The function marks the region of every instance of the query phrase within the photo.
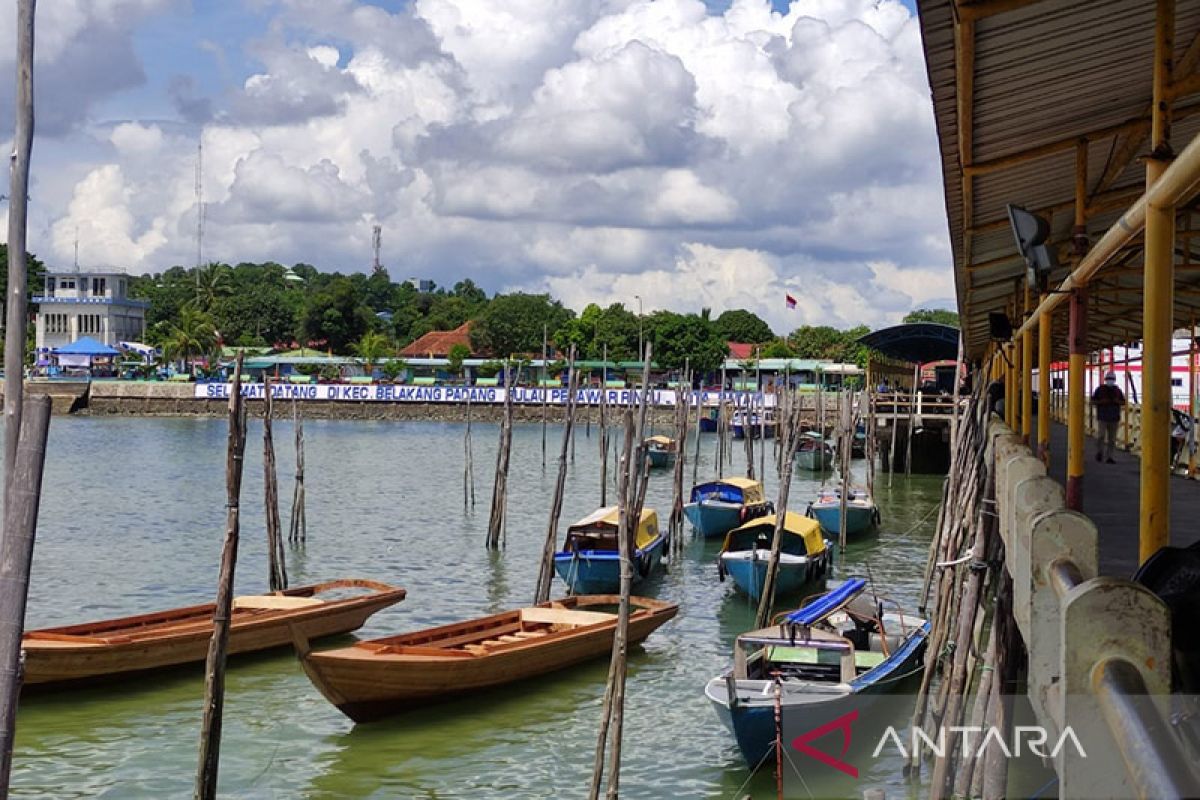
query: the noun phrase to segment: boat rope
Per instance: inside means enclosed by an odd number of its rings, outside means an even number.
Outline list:
[[[970,553],[960,558],[947,561],[935,562],[935,568],[942,569],[957,566],[974,560],[974,555]]]

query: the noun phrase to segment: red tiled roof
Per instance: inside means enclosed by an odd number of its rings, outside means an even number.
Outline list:
[[[469,334],[471,323],[467,322],[452,331],[432,331],[425,334],[401,350],[400,355],[406,358],[447,358],[451,348],[460,343],[471,350]]]
[[[754,350],[758,345],[751,343],[740,343],[731,341],[727,343],[729,348],[729,357],[738,360],[748,360],[754,358]]]

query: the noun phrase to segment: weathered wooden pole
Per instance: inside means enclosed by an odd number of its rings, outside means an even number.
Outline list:
[[[544,324],[543,330],[541,379],[539,389],[541,396],[542,415],[541,426],[541,444],[542,466],[546,467],[548,409],[547,396],[548,371],[547,364],[548,336],[548,326]]]
[[[673,472],[673,498],[669,524],[670,546],[673,551],[678,552],[682,549],[683,531],[683,491],[683,481],[686,464],[686,448],[689,423],[689,408],[690,372],[685,370],[687,389],[677,385],[674,410],[675,419],[676,459]]]
[[[285,554],[283,548],[280,516],[279,511],[277,477],[272,425],[273,411],[272,385],[269,378],[264,378],[263,459],[264,481],[265,521],[268,551],[269,587],[272,592],[281,591],[288,588]]]
[[[13,474],[20,433],[23,401],[24,360],[28,322],[27,315],[27,258],[26,251],[28,184],[34,125],[33,84],[34,24],[35,0],[17,0],[16,50],[15,129],[11,162],[8,220],[8,263],[5,348],[4,353],[5,465],[6,487]],[[0,686],[0,694],[7,687]]]
[[[505,397],[497,456],[490,517],[486,544],[489,549],[497,549],[501,546],[505,528],[507,493],[507,477],[510,459],[513,415],[512,404],[512,373],[506,360],[505,369]]]
[[[563,437],[559,457],[555,490],[552,502],[548,526],[534,599],[535,605],[549,600],[552,579],[554,572],[553,562],[557,539],[557,530],[561,516],[567,469],[567,460],[568,448],[572,440],[577,402],[578,378],[575,368],[575,347],[571,346],[568,364],[568,395],[565,412]]]
[[[599,413],[599,421],[600,433],[599,437],[600,455],[600,507],[607,507],[607,472],[609,444],[606,409],[607,404],[606,400],[608,388],[607,369],[608,350],[606,343],[603,348],[602,374]]]
[[[842,442],[840,448],[841,474],[839,526],[839,557],[844,558],[847,539],[847,528],[848,500],[851,482],[851,470],[853,435],[852,413],[850,396],[843,386],[839,394],[839,409],[841,413],[842,431]]]
[[[15,127],[10,172],[8,231],[8,264],[5,345],[4,350],[5,478],[3,539],[0,543],[0,797],[7,797],[17,708],[21,683],[21,644],[40,493],[50,409],[49,397],[30,402],[26,410],[23,389],[25,352],[27,329],[27,263],[26,248],[28,185],[34,126],[33,79],[35,0],[17,0],[16,45]],[[31,418],[25,421],[25,410]]]
[[[5,617],[0,627],[0,768],[0,797],[7,797],[18,703],[23,677],[23,662],[21,651],[29,578],[37,526],[46,444],[51,408],[50,398],[44,395],[27,398],[22,416],[15,462],[6,474],[9,478],[0,568],[0,607]]]
[[[226,528],[218,581],[218,589],[213,618],[213,630],[206,661],[205,696],[199,760],[194,797],[198,800],[212,800],[216,797],[223,709],[226,657],[232,612],[233,588],[239,537],[239,509],[246,430],[245,402],[241,395],[241,377],[243,354],[238,353],[229,406],[229,426],[226,469],[227,509]]]
[[[473,470],[472,416],[472,387],[468,387],[466,405],[466,428],[464,434],[464,459],[463,490],[464,510],[470,505],[472,509],[475,504],[475,488]]]
[[[801,427],[798,413],[790,413],[785,417],[777,418],[777,437],[782,437],[783,457],[781,465],[778,501],[776,507],[775,527],[766,575],[764,580],[756,616],[755,629],[765,628],[769,623],[773,609],[774,596],[783,537],[785,527],[795,453],[800,439]]]
[[[695,450],[693,459],[692,480],[693,486],[698,480],[698,470],[701,452],[701,422],[703,414],[702,395],[703,391],[694,391],[695,404],[696,410],[696,428],[695,432],[696,440]]]
[[[293,416],[295,451],[295,480],[289,527],[289,542],[294,544],[306,541],[305,479],[304,439],[302,418],[298,413],[298,405],[294,399],[292,406]]]

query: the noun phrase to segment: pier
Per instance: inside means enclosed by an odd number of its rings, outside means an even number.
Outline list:
[[[1194,544],[1200,486],[1179,476],[1172,454],[1173,338],[1183,329],[1194,342],[1200,299],[1192,217],[1200,174],[1200,127],[1195,113],[1200,85],[1200,3],[1171,0],[1133,4],[1104,0],[924,0],[918,4],[940,146],[965,358],[973,365],[977,390],[971,412],[983,432],[983,456],[959,451],[946,496],[961,499],[954,486],[968,475],[981,474],[982,498],[946,514],[937,538],[964,563],[937,562],[942,642],[962,644],[973,623],[990,618],[994,633],[987,651],[932,665],[953,677],[950,701],[921,719],[953,725],[966,707],[1012,725],[995,694],[966,698],[986,671],[997,670],[992,686],[1023,687],[1039,724],[1053,734],[1074,730],[1089,756],[1053,758],[1060,797],[1187,797],[1200,795],[1195,753],[1170,715],[1179,701],[1181,651],[1173,632],[1195,624],[1196,608],[1168,605],[1132,575],[1164,547]],[[1104,351],[1140,342],[1142,395],[1122,411],[1116,464],[1095,463],[1084,371],[1104,362]],[[936,760],[931,796],[943,797],[981,787],[984,796],[1004,796],[1007,765],[952,753]],[[1188,377],[1185,413],[1196,414],[1195,356]],[[986,564],[985,577],[965,574]]]

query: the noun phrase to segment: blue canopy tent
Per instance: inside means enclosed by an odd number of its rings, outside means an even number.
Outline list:
[[[66,368],[76,368],[83,367],[89,369],[89,374],[97,360],[111,363],[114,357],[120,355],[120,351],[104,344],[90,337],[85,336],[68,345],[53,350],[52,354],[56,359],[58,366]]]

